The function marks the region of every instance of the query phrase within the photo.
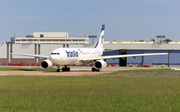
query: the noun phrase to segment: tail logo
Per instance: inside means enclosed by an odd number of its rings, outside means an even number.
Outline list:
[[[103,34],[101,41],[102,45],[103,43],[104,35]]]

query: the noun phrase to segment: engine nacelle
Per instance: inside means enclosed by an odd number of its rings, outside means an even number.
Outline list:
[[[50,60],[43,60],[41,63],[41,67],[44,69],[51,68],[53,64]]]
[[[105,61],[101,60],[97,60],[94,64],[95,68],[98,69],[98,70],[103,68],[107,66],[107,63]]]

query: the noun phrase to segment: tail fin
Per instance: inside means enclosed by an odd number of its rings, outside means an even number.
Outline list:
[[[102,25],[102,29],[101,30],[99,39],[95,47],[96,48],[102,48],[103,49],[104,35],[105,29],[105,25]]]

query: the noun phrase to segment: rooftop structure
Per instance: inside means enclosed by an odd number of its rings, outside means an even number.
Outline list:
[[[116,42],[112,41],[113,42],[109,41],[105,41],[104,44],[104,49],[108,49],[117,50],[117,49],[122,50],[122,49],[127,50],[180,50],[180,42],[170,42],[166,43],[166,42],[161,43],[159,42],[118,42],[114,41]]]
[[[34,35],[28,35],[25,37],[13,37],[11,38],[11,42],[9,43],[14,44],[79,44],[77,45],[82,44],[89,44],[89,38],[85,37],[70,37],[69,39],[68,34],[69,33],[55,32],[36,32],[34,33],[32,34]]]

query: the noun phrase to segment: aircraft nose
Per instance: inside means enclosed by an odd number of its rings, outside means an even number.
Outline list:
[[[50,59],[53,59],[53,57],[54,56],[50,55]]]
[[[50,62],[51,60],[54,64],[59,65],[61,62],[61,58],[60,57],[55,55],[51,55],[50,58]]]
[[[50,58],[52,59],[56,59],[56,56],[55,55],[51,55]]]
[[[56,55],[51,55],[50,58],[50,60],[55,61],[53,62],[58,61],[60,60],[60,57]]]

